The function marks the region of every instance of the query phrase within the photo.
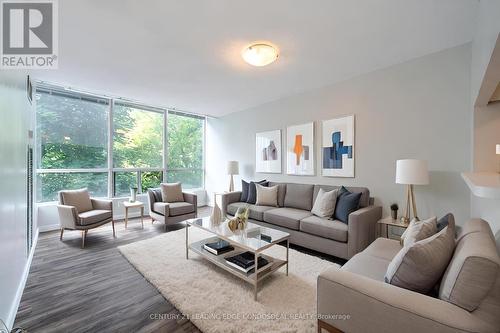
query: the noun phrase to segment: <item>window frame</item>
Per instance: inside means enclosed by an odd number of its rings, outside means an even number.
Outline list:
[[[107,198],[115,199],[126,198],[123,196],[115,196],[114,172],[135,172],[137,177],[138,194],[144,194],[142,191],[142,173],[158,171],[162,172],[162,181],[167,182],[167,173],[170,171],[201,171],[202,175],[202,182],[200,188],[190,190],[205,189],[206,169],[206,127],[207,117],[205,116],[177,110],[174,108],[168,108],[156,107],[141,103],[120,98],[79,91],[41,82],[36,82],[35,87],[35,95],[40,89],[44,93],[55,93],[95,99],[98,101],[107,101],[108,111],[107,128],[108,132],[107,153],[107,168],[82,168],[50,169],[38,168],[42,155],[39,156],[40,148],[38,142],[38,131],[35,131],[35,154],[36,158],[35,165],[37,167],[35,171],[36,175],[50,173],[107,173]],[[146,167],[122,168],[113,166],[113,140],[114,128],[113,115],[115,104],[130,106],[144,111],[159,113],[163,115],[163,129],[162,140],[163,150],[161,167]],[[177,115],[196,118],[203,121],[202,146],[202,168],[168,168],[168,155],[169,151],[168,142],[168,119],[170,112]],[[36,197],[37,204],[43,204],[54,201],[45,201],[41,198]],[[38,121],[38,112],[35,101],[35,125]],[[36,193],[38,193],[38,184],[36,180],[39,177],[34,177]]]

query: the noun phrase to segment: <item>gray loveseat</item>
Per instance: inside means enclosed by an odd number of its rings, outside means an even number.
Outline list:
[[[366,248],[376,237],[377,223],[382,214],[382,208],[374,205],[368,189],[363,187],[346,187],[351,192],[361,192],[360,208],[348,216],[348,224],[333,220],[318,217],[310,213],[320,187],[327,191],[338,188],[338,186],[269,182],[269,186],[279,185],[278,196],[278,207],[249,205],[249,217],[251,222],[261,225],[285,231],[290,233],[290,242],[294,244],[344,259],[348,259]],[[222,194],[222,212],[228,215],[234,215],[238,208],[248,204],[240,201],[241,191],[237,191]]]
[[[439,288],[439,298],[426,295],[385,283],[384,278],[388,265],[401,248],[399,241],[379,238],[363,251],[355,256],[340,269],[331,267],[318,276],[317,294],[319,326],[330,332],[398,332],[420,333],[457,332],[500,332],[500,259],[497,251],[493,234],[487,222],[476,218],[465,224],[456,240],[455,251],[441,281]],[[344,316],[335,317],[336,314],[350,315],[347,321]]]

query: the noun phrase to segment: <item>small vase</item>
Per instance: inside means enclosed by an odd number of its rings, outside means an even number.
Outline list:
[[[396,210],[391,210],[391,215],[392,219],[396,220],[397,219],[398,211]]]
[[[139,189],[135,188],[130,188],[130,197],[129,201],[131,202],[135,202],[136,200],[137,190]]]

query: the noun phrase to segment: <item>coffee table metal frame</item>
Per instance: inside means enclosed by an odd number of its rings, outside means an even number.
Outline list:
[[[280,268],[286,265],[286,274],[288,277],[289,253],[289,242],[290,236],[288,233],[277,230],[283,234],[282,236],[257,249],[251,247],[228,236],[223,233],[219,233],[212,229],[203,227],[196,223],[200,218],[186,220],[185,246],[186,244],[186,259],[189,259],[189,250],[193,251],[217,266],[251,284],[254,286],[254,300],[257,300],[258,288],[260,282],[268,276]],[[225,262],[225,258],[246,251],[254,253],[256,263],[259,255],[268,260],[269,264],[251,273],[245,273],[230,266]],[[203,245],[211,241],[216,241],[218,237],[230,243],[236,249],[218,256],[204,250]],[[286,243],[286,260],[279,259],[261,253],[271,247],[281,243]],[[214,236],[197,242],[189,243],[189,231],[190,227],[196,227],[213,234]],[[246,228],[250,231],[260,228],[260,230],[275,230],[270,228],[260,226],[249,222]]]

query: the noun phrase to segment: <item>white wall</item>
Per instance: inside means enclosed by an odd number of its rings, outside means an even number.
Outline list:
[[[394,183],[395,171],[395,160],[403,158],[416,158],[429,160],[431,185],[416,187],[416,197],[420,216],[441,215],[449,211],[455,213],[458,223],[462,223],[470,217],[470,204],[469,191],[459,173],[470,168],[472,119],[470,108],[470,75],[471,45],[467,44],[357,77],[338,84],[292,96],[241,112],[234,113],[219,119],[209,119],[207,126],[207,190],[211,199],[211,192],[227,189],[228,179],[225,173],[226,160],[238,160],[240,164],[240,174],[245,179],[267,179],[279,181],[362,186],[368,187],[379,205],[383,205],[385,215],[389,214],[388,207],[393,201],[403,205],[404,187]],[[316,140],[316,176],[305,177],[254,173],[255,132],[282,128],[284,138],[287,125],[304,123],[315,120]],[[356,178],[328,178],[320,176],[320,120],[354,113],[356,117],[355,157],[356,161]],[[237,188],[241,188],[237,178]]]
[[[28,137],[28,132],[31,120],[30,109],[26,93],[26,75],[17,71],[11,72],[2,71],[0,82],[0,317],[10,328],[13,323],[29,269],[30,261],[29,253],[27,253],[26,196],[26,183],[27,170],[26,166]],[[34,230],[36,240],[36,224]]]
[[[487,67],[490,61],[500,30],[500,0],[479,0],[478,12],[476,22],[476,29],[472,45],[471,83],[471,87],[472,103],[475,103],[485,75]]]

